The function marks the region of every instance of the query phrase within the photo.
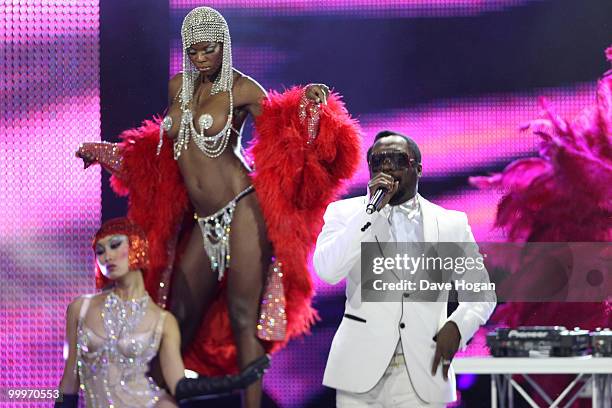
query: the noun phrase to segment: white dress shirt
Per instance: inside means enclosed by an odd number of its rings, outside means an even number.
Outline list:
[[[389,223],[392,240],[396,242],[423,242],[423,225],[421,209],[417,194],[413,198],[397,206],[386,205],[381,211]]]
[[[390,226],[390,232],[392,241],[399,242],[423,242],[423,228],[421,207],[418,198],[418,194],[413,197],[400,205],[392,206],[388,204],[380,210],[382,214],[386,219]],[[396,347],[395,354],[403,354],[401,343],[398,339],[398,343]]]

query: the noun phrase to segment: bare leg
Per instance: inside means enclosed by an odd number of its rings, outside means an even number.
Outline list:
[[[272,253],[270,241],[268,241],[265,224],[255,194],[250,194],[241,200],[237,205],[233,220],[230,241],[231,254],[230,267],[228,278],[228,306],[233,333],[237,348],[238,366],[242,369],[264,354],[265,350],[256,336],[256,327],[258,316],[260,300]],[[262,392],[262,381],[260,380],[246,388],[246,408],[260,408]]]
[[[214,296],[217,286],[217,275],[211,269],[210,261],[204,249],[202,236],[199,225],[195,224],[179,266],[174,272],[171,287],[171,305],[170,309],[179,322],[181,333],[181,347],[184,352],[197,334],[204,312],[209,306]]]

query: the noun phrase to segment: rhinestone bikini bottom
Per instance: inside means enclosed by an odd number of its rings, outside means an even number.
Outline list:
[[[229,267],[230,259],[230,240],[231,224],[236,205],[243,198],[254,191],[254,187],[250,186],[241,192],[225,206],[210,216],[204,217],[198,217],[197,213],[194,216],[198,223],[202,233],[205,250],[210,260],[212,271],[218,273],[218,281],[222,280],[226,269]]]

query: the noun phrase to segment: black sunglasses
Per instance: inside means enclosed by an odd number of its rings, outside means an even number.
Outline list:
[[[407,168],[414,165],[414,163],[417,163],[416,159],[409,157],[409,155],[403,152],[383,152],[372,154],[369,159],[369,166],[371,170],[376,171],[380,170],[387,162],[393,170],[397,170]]]

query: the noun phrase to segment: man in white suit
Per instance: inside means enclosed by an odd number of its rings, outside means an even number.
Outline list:
[[[373,145],[367,153],[371,179],[367,185],[371,196],[380,188],[388,190],[378,212],[368,215],[365,210],[370,197],[364,196],[338,201],[329,205],[324,216],[325,224],[318,238],[313,261],[317,274],[328,283],[335,284],[343,279],[347,280],[345,314],[332,343],[323,381],[324,385],[337,389],[337,407],[442,407],[456,399],[455,378],[451,361],[457,350],[465,345],[480,326],[486,322],[495,307],[495,295],[478,302],[463,302],[460,295],[458,308],[447,317],[447,294],[438,302],[413,302],[409,292],[405,292],[400,302],[362,302],[360,289],[361,277],[361,242],[474,242],[465,213],[446,210],[426,200],[417,193],[418,181],[422,173],[421,156],[418,146],[413,140],[396,132],[382,131],[376,137]],[[479,278],[488,282],[488,277],[484,276]]]

